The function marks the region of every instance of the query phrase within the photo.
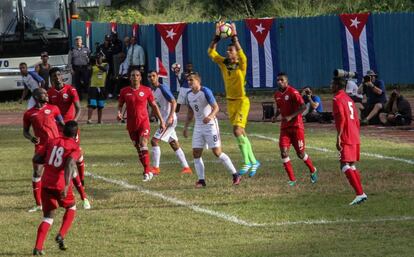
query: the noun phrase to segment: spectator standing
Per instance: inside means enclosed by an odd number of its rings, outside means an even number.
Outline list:
[[[114,91],[115,95],[118,96],[121,89],[128,85],[129,84],[128,71],[128,62],[126,59],[126,55],[123,53],[121,53],[119,54],[121,63],[119,67],[116,82],[116,87]]]
[[[130,37],[126,36],[123,41],[124,43],[122,49],[124,50],[122,50],[126,56],[128,53],[128,51],[130,47]]]
[[[130,42],[130,46],[128,50],[127,57],[128,63],[130,67],[135,66],[139,67],[144,66],[145,68],[145,54],[143,48],[139,45],[137,44],[136,37],[131,37]]]
[[[49,71],[51,67],[51,66],[48,62],[49,59],[48,52],[42,52],[41,55],[41,62],[36,65],[35,67],[35,71],[45,80],[44,87],[47,91],[50,87],[49,80]]]
[[[110,35],[106,35],[105,38],[104,42],[100,47],[101,51],[104,55],[102,60],[108,64],[108,68],[107,73],[105,84],[105,89],[108,95],[108,99],[113,97],[113,87],[111,79],[112,74],[114,65],[113,58],[114,54],[113,49],[112,39]]]
[[[82,44],[82,36],[75,36],[75,46],[69,51],[68,58],[68,64],[71,70],[72,74],[72,82],[77,89],[80,100],[82,100],[82,93],[86,92],[88,86],[90,74],[88,67],[90,54],[90,49]]]
[[[313,95],[312,88],[308,86],[303,88],[302,92],[302,96],[304,100],[305,106],[306,104],[306,109],[302,114],[304,121],[309,122],[317,122],[321,120],[321,118],[323,110],[322,102],[319,96]]]
[[[38,88],[43,87],[44,83],[44,82],[43,78],[39,76],[36,72],[28,71],[28,69],[27,64],[23,62],[19,64],[19,67],[22,78],[22,82],[24,87],[21,98],[19,101],[20,105],[26,97],[28,95],[29,91],[33,94],[34,90]],[[36,104],[35,100],[32,95],[29,100],[28,103],[28,108],[26,109],[31,109]]]
[[[88,93],[88,116],[87,123],[90,124],[92,123],[92,117],[94,109],[98,109],[98,123],[101,124],[102,122],[102,115],[103,109],[105,105],[105,82],[107,79],[107,73],[109,65],[104,63],[103,65],[102,56],[98,55],[96,58],[96,62],[92,63],[92,67],[91,84]]]
[[[385,106],[384,111],[379,114],[379,118],[382,124],[387,125],[391,125],[395,126],[402,125],[410,125],[412,120],[412,115],[411,106],[408,100],[407,100],[401,95],[399,87],[395,87],[392,92],[389,100]]]

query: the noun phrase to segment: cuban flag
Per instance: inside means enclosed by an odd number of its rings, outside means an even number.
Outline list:
[[[110,30],[112,33],[116,33],[117,31],[117,23],[115,22],[110,22]]]
[[[178,91],[179,87],[178,79],[176,77],[172,72],[170,68],[172,64],[179,63],[183,68],[187,61],[188,51],[187,23],[169,23],[167,24],[156,24],[155,36],[156,50],[156,57],[159,57],[161,62],[163,63],[168,73],[167,78],[163,78],[163,83],[169,87],[172,92]]]
[[[90,21],[86,21],[85,24],[85,32],[86,36],[85,41],[86,48],[87,46],[90,50],[91,49],[90,45],[91,39],[91,31],[92,33],[91,27],[92,23]]]
[[[277,28],[275,24],[275,19],[271,18],[263,18],[259,19],[245,19],[246,39],[246,55],[248,60],[248,64],[246,78],[248,88],[271,88],[276,86],[275,76],[279,71],[277,44],[276,36],[277,34]]]
[[[132,26],[132,36],[138,38],[138,31],[139,25],[135,23],[133,23]]]
[[[361,81],[363,76],[365,75],[368,70],[372,70],[377,71],[376,67],[374,47],[374,42],[372,19],[371,15],[368,13],[364,13],[360,14],[343,14],[339,15],[341,32],[342,46],[343,69],[349,71],[353,71],[358,73],[358,80]]]

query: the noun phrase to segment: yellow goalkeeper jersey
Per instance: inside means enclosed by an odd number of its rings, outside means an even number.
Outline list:
[[[238,50],[239,59],[239,63],[233,67],[227,67],[225,63],[225,58],[222,56],[214,49],[209,48],[208,53],[209,57],[216,63],[217,63],[221,71],[224,81],[226,94],[226,98],[232,100],[238,99],[242,99],[246,98],[245,87],[245,80],[247,68],[247,59],[245,54],[242,49]]]

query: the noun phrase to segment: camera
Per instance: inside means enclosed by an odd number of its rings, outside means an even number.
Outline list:
[[[371,76],[369,75],[367,75],[363,77],[363,81],[364,83],[371,82]]]
[[[349,79],[354,78],[356,78],[358,74],[356,72],[348,71],[341,69],[335,69],[333,73],[334,76],[336,77]]]

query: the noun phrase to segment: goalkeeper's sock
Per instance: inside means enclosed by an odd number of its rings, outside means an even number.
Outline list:
[[[248,165],[250,164],[250,160],[249,156],[248,147],[246,140],[247,138],[243,135],[239,135],[241,136],[236,137],[240,151],[241,152],[244,163],[244,164]]]
[[[245,141],[247,145],[248,155],[250,163],[255,164],[256,164],[257,161],[253,152],[251,144],[247,136],[245,136]]]

